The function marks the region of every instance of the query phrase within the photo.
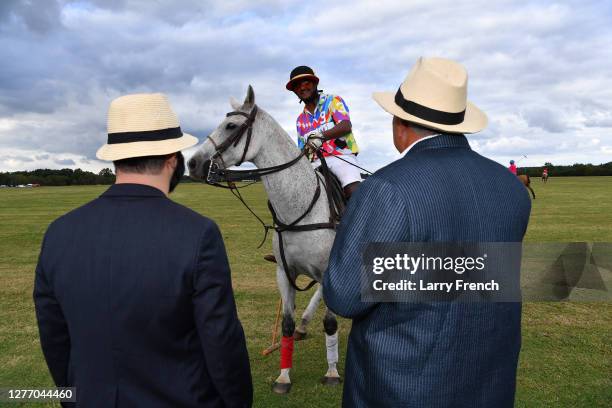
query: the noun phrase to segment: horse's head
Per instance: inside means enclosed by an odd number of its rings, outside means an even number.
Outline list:
[[[262,143],[261,137],[256,137],[259,126],[255,118],[259,116],[255,101],[253,88],[249,85],[245,99],[242,105],[231,98],[230,103],[234,111],[229,114],[208,137],[196,153],[188,160],[189,176],[195,179],[206,180],[212,162],[221,169],[239,164],[244,161],[250,161],[257,155]]]

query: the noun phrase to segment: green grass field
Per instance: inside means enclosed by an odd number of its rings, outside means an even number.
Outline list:
[[[233,281],[240,317],[245,329],[250,354],[257,407],[339,407],[341,399],[341,388],[326,388],[317,382],[327,369],[321,308],[311,324],[309,339],[296,343],[292,373],[293,387],[290,395],[278,396],[270,393],[270,385],[278,372],[279,354],[262,357],[260,351],[269,345],[278,299],[273,265],[263,261],[262,256],[270,251],[270,241],[260,249],[256,248],[262,237],[262,228],[228,191],[195,184],[186,184],[178,187],[172,198],[215,220],[222,230],[232,267]],[[612,398],[612,307],[610,303],[525,303],[523,311],[523,340],[518,379],[516,407],[608,407]],[[52,385],[40,348],[32,299],[33,274],[43,233],[52,219],[98,196],[106,187],[46,187],[31,189],[1,189],[0,197],[0,387],[43,387]],[[527,237],[528,241],[593,241],[612,242],[612,177],[552,178],[546,186],[533,178],[537,198],[534,202]],[[268,217],[262,185],[256,185],[242,191],[257,213]],[[342,367],[350,321],[340,319]],[[298,316],[307,302],[308,295],[298,295]]]

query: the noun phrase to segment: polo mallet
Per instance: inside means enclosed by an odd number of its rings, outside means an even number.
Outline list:
[[[268,355],[280,348],[280,342],[277,341],[277,337],[278,327],[280,319],[280,315],[282,303],[282,299],[279,299],[277,310],[275,323],[272,335],[271,345],[260,353],[264,356]]]
[[[518,160],[515,162],[515,165],[519,163],[522,159],[527,158],[529,158],[525,155],[521,155],[523,156]]]
[[[525,156],[527,155],[521,155],[523,156],[516,161],[515,160],[515,164],[517,167],[518,169],[518,163],[524,159],[529,157]],[[525,168],[525,174],[527,174],[527,170]]]

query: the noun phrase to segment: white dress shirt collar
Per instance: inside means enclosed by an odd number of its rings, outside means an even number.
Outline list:
[[[425,140],[430,139],[441,135],[439,134],[433,134],[435,135],[430,135],[417,140],[417,141],[414,142],[403,151],[400,154],[401,157],[404,157],[416,144]]]

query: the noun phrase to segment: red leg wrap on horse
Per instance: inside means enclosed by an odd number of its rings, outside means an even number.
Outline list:
[[[281,357],[280,368],[283,369],[288,368],[292,368],[292,359],[294,347],[294,336],[283,336],[281,340]]]

